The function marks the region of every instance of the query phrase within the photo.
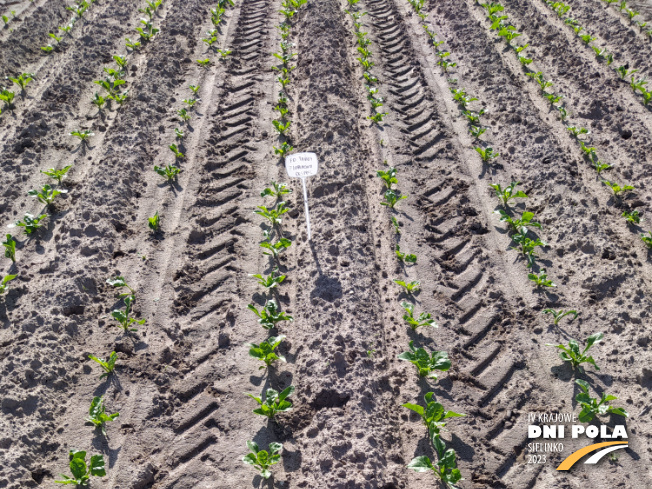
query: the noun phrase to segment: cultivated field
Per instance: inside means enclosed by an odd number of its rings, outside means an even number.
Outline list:
[[[647,2],[508,0],[483,5],[469,0],[113,0],[0,0],[0,145],[0,227],[0,430],[0,489],[55,488],[62,475],[105,489],[374,488],[638,488],[652,487],[652,362],[649,317],[652,312],[652,90],[652,6]],[[566,473],[554,470],[571,451],[608,439],[563,440],[567,448],[534,464],[528,448],[528,412],[575,412],[583,425],[627,425],[629,447],[593,465],[578,464]],[[319,173],[307,180],[313,238],[308,241],[300,180],[287,178],[285,156],[314,151],[319,161]],[[580,367],[563,360],[554,346],[577,340],[581,351],[593,343]],[[608,413],[582,407],[604,393],[613,396]],[[254,446],[278,454],[268,472]],[[431,403],[427,428],[418,414],[426,396]],[[270,388],[288,398],[273,404]]]

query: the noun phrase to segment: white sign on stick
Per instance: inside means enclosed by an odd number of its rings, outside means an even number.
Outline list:
[[[305,206],[306,221],[308,234],[308,240],[311,240],[311,235],[309,211],[306,187],[306,177],[317,175],[318,169],[318,161],[315,153],[305,153],[298,153],[286,156],[285,161],[286,170],[289,176],[293,178],[301,178],[302,182],[304,202]]]

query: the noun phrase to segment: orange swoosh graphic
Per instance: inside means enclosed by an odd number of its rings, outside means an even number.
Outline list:
[[[568,470],[581,458],[587,454],[601,448],[619,444],[622,445],[627,445],[629,442],[616,441],[618,442],[604,442],[591,445],[578,450],[570,455],[558,466],[556,470],[560,471],[564,471]]]

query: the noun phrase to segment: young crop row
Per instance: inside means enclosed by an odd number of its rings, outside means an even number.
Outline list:
[[[359,62],[363,69],[363,76],[365,80],[365,88],[367,92],[367,99],[371,107],[371,115],[366,118],[379,125],[387,114],[387,112],[381,112],[384,102],[382,97],[378,94],[379,90],[377,86],[381,81],[370,71],[374,66],[372,59],[373,54],[371,50],[371,40],[367,37],[367,33],[361,30],[362,26],[361,19],[367,12],[353,11],[353,8],[360,0],[347,0],[350,9],[345,11],[351,16],[357,41],[357,50],[360,56],[356,58]]]
[[[219,35],[219,28],[222,22],[227,6],[234,6],[234,0],[218,0],[215,8],[210,9],[212,28],[206,32],[206,37],[201,40],[206,44],[209,50],[220,55],[220,61],[225,61],[232,52],[231,50],[219,48],[216,43],[217,43]],[[196,60],[199,66],[206,68],[210,65],[210,58]],[[189,116],[186,120],[187,111],[183,109],[179,110],[179,115],[184,121],[189,120]],[[188,103],[186,99],[185,101],[192,109],[192,104]],[[196,90],[193,90],[194,94],[196,95]]]
[[[251,274],[264,289],[266,294],[264,305],[259,309],[252,303],[247,306],[258,318],[258,323],[268,332],[277,331],[280,322],[293,322],[293,317],[280,309],[279,287],[286,279],[286,275],[280,272],[282,254],[293,244],[291,240],[282,228],[283,215],[290,211],[284,196],[292,192],[285,183],[279,183],[272,181],[270,186],[261,191],[261,198],[271,197],[275,200],[271,206],[265,204],[257,207],[254,213],[266,220],[267,225],[263,232],[263,239],[259,244],[264,255],[269,257],[270,275]],[[279,134],[279,146],[273,146],[274,153],[283,159],[293,148],[290,143],[289,129],[291,124],[287,88],[291,81],[291,72],[295,67],[291,63],[296,54],[292,52],[293,44],[290,39],[293,18],[308,0],[284,0],[279,13],[285,18],[278,26],[281,38],[280,51],[271,54],[281,62],[270,69],[279,74],[277,80],[281,88],[274,111],[279,113],[279,118],[272,121],[273,126]],[[289,411],[294,406],[288,399],[296,389],[291,384],[280,392],[270,386],[260,397],[253,394],[246,394],[257,402],[258,407],[252,412],[274,421],[276,414]],[[249,453],[241,459],[245,464],[250,465],[258,471],[263,479],[268,479],[273,475],[269,468],[280,461],[283,447],[281,443],[269,442],[267,450],[260,449],[257,443],[248,439],[246,443]],[[250,356],[264,363],[259,369],[273,368],[276,361],[286,362],[284,357],[276,351],[286,335],[270,336],[259,344],[254,343],[248,344]]]
[[[615,9],[616,7],[620,13],[628,18],[630,22],[638,26],[641,32],[643,32],[648,38],[652,39],[652,29],[646,29],[649,23],[637,20],[634,20],[634,17],[640,16],[640,12],[635,10],[628,7],[626,0],[601,0],[608,5],[614,5]]]
[[[605,62],[607,66],[612,66],[621,79],[625,81],[630,80],[629,84],[634,94],[641,93],[643,103],[647,106],[652,99],[652,91],[648,91],[645,86],[648,83],[645,77],[639,78],[634,76],[639,70],[635,69],[629,70],[629,62],[616,68],[613,64],[614,58],[612,53],[607,52],[607,50],[591,44],[596,38],[591,35],[585,27],[581,26],[577,20],[571,17],[566,15],[572,7],[560,1],[544,0],[547,5],[563,20],[565,24],[571,27],[584,44],[593,50],[597,59]],[[639,13],[626,9],[635,14]],[[625,5],[624,0],[621,4]],[[644,22],[643,26],[647,25]]]
[[[494,212],[500,216],[500,220],[508,225],[508,231],[517,246],[512,247],[523,255],[529,268],[533,268],[536,257],[535,248],[548,245],[538,238],[532,239],[528,236],[528,228],[533,227],[541,229],[540,223],[534,221],[534,213],[524,210],[518,219],[510,212],[508,203],[515,198],[528,198],[524,192],[516,189],[519,182],[513,182],[504,188],[499,184],[490,184],[499,200],[501,207]],[[597,415],[615,414],[627,417],[628,413],[623,408],[611,406],[610,402],[618,398],[602,392],[601,398],[592,398],[589,393],[590,384],[582,379],[574,380],[581,390],[575,399],[581,408],[579,416],[580,421],[588,423]],[[588,354],[588,349],[603,340],[604,335],[596,332],[587,338],[585,347],[581,350],[578,341],[571,339],[567,346],[548,344],[561,350],[560,357],[563,361],[570,363],[574,371],[583,373],[581,363],[589,363],[599,370],[593,357]],[[459,104],[470,125],[469,131],[476,140],[485,130],[474,117],[469,115],[468,104],[478,99],[468,95],[464,89],[450,88],[454,100]],[[436,41],[436,35],[425,22],[428,14],[423,12],[423,0],[408,0],[424,23],[423,28],[437,51],[443,42]],[[499,29],[499,35],[506,38],[508,44],[519,35],[512,26],[500,25],[506,16],[499,18],[491,18],[493,29]],[[580,314],[575,310],[556,309],[548,308],[543,310],[543,314],[552,316],[554,324],[557,325],[563,318],[568,317],[573,321]],[[555,287],[543,268],[539,274],[531,273],[527,276],[539,287]],[[495,3],[484,6],[489,10],[494,10],[489,15],[493,15],[499,11]],[[521,60],[522,65],[528,65],[532,60]],[[515,48],[518,54],[525,49],[527,45],[522,48]],[[421,466],[423,471],[428,470],[425,464]],[[475,149],[482,155],[481,151],[476,147]],[[541,86],[544,91],[548,86]],[[563,111],[562,119],[566,117]]]
[[[54,211],[54,202],[57,197],[68,192],[64,187],[63,180],[73,165],[68,165],[61,169],[52,168],[41,172],[56,181],[56,185],[45,184],[41,189],[32,190],[27,193],[46,206],[37,216],[28,213],[9,228],[22,227],[28,236],[37,233],[48,216],[48,212]],[[88,483],[91,476],[103,477],[107,474],[103,455],[93,455],[87,463],[86,451],[70,450],[69,455],[69,464],[72,476],[61,475],[62,479],[54,482],[65,484],[83,485]],[[127,91],[123,92],[118,88],[127,83],[124,79],[127,68],[127,57],[117,55],[113,56],[118,68],[105,67],[106,79],[93,82],[108,90],[106,98],[96,93],[93,102],[101,113],[107,103],[112,100],[121,105],[127,99]],[[144,324],[146,320],[133,318],[133,308],[136,301],[136,291],[126,283],[124,277],[119,276],[106,281],[111,286],[129,291],[118,295],[125,307],[115,309],[111,313],[117,324],[127,335],[138,330],[134,326]],[[91,402],[89,416],[86,420],[101,430],[102,434],[106,434],[105,423],[115,419],[120,413],[107,414],[104,398],[95,396]],[[161,0],[154,2],[147,2],[147,8],[138,10],[148,15],[148,19],[141,19],[143,26],[136,29],[140,34],[142,42],[148,42],[159,30],[153,27],[152,22],[156,9],[162,4]],[[113,375],[118,355],[113,350],[106,360],[89,354],[89,358],[99,364],[105,372],[99,379]],[[12,261],[12,269],[16,268],[16,251],[19,241],[10,234],[6,234],[6,240],[2,242],[6,257]],[[69,133],[73,136],[79,138],[82,148],[86,149],[93,134],[90,130],[80,130]],[[7,291],[9,282],[17,277],[17,273],[12,273],[0,278],[0,296]],[[219,0],[218,8],[211,10],[213,21],[219,23],[222,17],[224,4],[231,0]],[[23,92],[32,77],[25,74],[13,81],[20,86]],[[160,219],[157,212],[154,217],[148,219],[150,228],[155,232],[160,229]],[[141,47],[141,42],[133,42],[127,39],[127,48],[133,52]],[[185,157],[173,143],[170,148],[178,159]],[[193,100],[184,101],[191,107],[195,104]],[[199,87],[191,86],[191,90],[196,94]],[[183,133],[177,128],[177,137],[183,137]],[[155,171],[160,174],[159,168],[155,166]],[[174,173],[168,166],[167,171]],[[6,96],[6,91],[1,92]]]
[[[612,169],[612,165],[601,160],[595,147],[588,146],[581,136],[590,134],[588,129],[569,125],[567,120],[568,112],[562,100],[564,95],[555,94],[553,90],[554,85],[552,81],[546,79],[541,71],[535,72],[526,67],[534,61],[519,54],[530,46],[530,43],[520,46],[512,44],[513,40],[521,35],[514,26],[508,22],[508,16],[504,14],[504,7],[496,2],[492,2],[478,5],[486,10],[487,18],[491,23],[490,30],[496,31],[498,36],[504,38],[506,43],[516,54],[521,62],[526,75],[539,85],[542,96],[549,101],[554,108],[559,111],[560,117],[566,128],[572,135],[577,142],[585,158],[595,170],[601,182],[611,190],[617,205],[623,209],[622,215],[628,226],[633,228],[642,221],[640,212],[628,206],[623,197],[636,189],[631,185],[623,184],[608,180],[602,177],[602,172]],[[641,239],[648,247],[652,249],[652,230],[647,234],[640,234]]]
[[[419,414],[427,429],[428,437],[437,455],[437,460],[432,460],[426,455],[415,457],[406,467],[419,472],[432,472],[449,487],[454,489],[456,483],[463,478],[457,466],[457,456],[455,450],[447,447],[441,436],[441,431],[446,425],[446,419],[465,415],[443,409],[443,405],[436,400],[434,391],[424,395],[425,405],[406,403],[401,406]],[[410,197],[398,189],[399,182],[397,168],[391,167],[387,169],[377,170],[376,175],[383,182],[383,200],[379,203],[386,208],[394,232],[393,247],[398,261],[404,267],[417,263],[417,255],[402,251],[399,244],[401,236],[401,224],[397,218],[396,204]],[[354,9],[359,0],[347,0],[349,7],[346,11],[352,19],[357,43],[357,51],[362,55],[357,58],[363,69],[362,75],[369,100],[374,111],[384,102],[378,91],[379,80],[371,73],[371,43],[360,21],[367,13]],[[450,370],[451,362],[446,351],[428,351],[424,348],[415,346],[414,341],[409,341],[409,350],[399,354],[398,359],[412,363],[416,367],[419,377],[437,381],[438,372],[444,372]],[[415,312],[416,299],[414,295],[419,293],[421,285],[420,280],[394,279],[394,283],[400,286],[405,298],[400,304],[404,311],[402,318],[413,331],[423,327],[437,328],[438,326],[429,311]],[[383,113],[377,112],[366,118],[377,124],[382,123],[382,117],[374,117]],[[448,67],[447,62],[443,56],[442,61]]]
[[[62,36],[57,36],[57,33],[48,32],[48,36],[56,42],[55,47],[51,44],[41,47],[41,50],[47,54],[51,53],[54,49],[58,50],[64,34],[70,36],[70,33],[76,23],[82,19],[85,13],[91,5],[95,3],[98,0],[76,0],[74,4],[66,7],[66,9],[72,12],[73,14],[69,21],[66,25],[57,27],[63,33]],[[157,0],[159,4],[163,1],[161,0]]]

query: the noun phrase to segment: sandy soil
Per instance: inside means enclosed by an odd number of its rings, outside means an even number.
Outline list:
[[[463,488],[652,487],[650,390],[652,386],[649,319],[652,308],[652,256],[638,235],[650,229],[652,116],[649,107],[540,0],[502,0],[534,62],[528,69],[543,72],[565,98],[570,124],[591,129],[586,139],[613,167],[604,178],[637,186],[634,193],[617,200],[600,181],[565,126],[473,0],[426,0],[428,22],[458,66],[443,74],[422,23],[406,0],[362,0],[355,6],[370,37],[387,118],[373,126],[352,24],[345,0],[310,0],[292,20],[291,39],[297,54],[289,92],[292,123],[289,139],[296,150],[318,154],[320,173],[308,180],[313,240],[307,241],[300,181],[287,179],[282,159],[271,150],[281,141],[271,125],[280,87],[271,68],[279,44],[280,0],[235,0],[220,28],[218,45],[233,52],[224,62],[201,41],[210,25],[211,0],[166,0],[153,19],[160,32],[139,51],[128,55],[126,104],[99,112],[91,102],[113,54],[126,55],[124,38],[135,39],[144,2],[97,0],[49,55],[40,50],[71,16],[67,1],[0,2],[18,15],[0,33],[0,76],[34,72],[35,79],[0,117],[0,225],[7,226],[27,213],[48,212],[44,227],[31,236],[15,230],[17,263],[2,257],[0,275],[18,274],[0,301],[0,488],[57,487],[53,480],[67,469],[69,449],[105,454],[108,476],[92,481],[93,488],[132,489],[240,488],[244,487],[382,489],[437,487],[432,475],[412,472],[405,467],[416,455],[434,456],[421,421],[399,404],[420,402],[429,390],[449,409],[468,415],[451,420],[442,438],[457,452]],[[598,394],[606,390],[628,411],[629,448],[616,460],[556,473],[562,454],[551,454],[547,464],[527,464],[527,412],[577,411],[575,377],[589,381]],[[288,362],[264,371],[246,351],[269,336],[246,305],[263,305],[269,296],[248,274],[271,273],[273,262],[261,253],[263,221],[252,211],[264,202],[259,193],[272,181],[285,181],[293,190],[282,230],[294,243],[280,260],[280,271],[288,276],[274,297],[294,320],[274,332],[287,336],[279,349]],[[488,184],[519,181],[527,195],[513,209],[534,211],[543,227],[535,234],[548,243],[538,261],[558,286],[548,293],[533,288],[504,225],[494,213],[498,204]],[[616,9],[598,0],[572,0],[570,15],[591,29],[595,42],[644,76],[651,72],[652,43]],[[494,164],[484,165],[449,89],[462,87],[479,100],[472,107],[485,108],[483,141],[501,154]],[[545,344],[584,338],[601,330],[606,340],[591,351],[602,370],[576,374]],[[415,368],[397,358],[411,340],[427,349],[448,351],[453,367],[436,382],[420,379]],[[242,462],[248,440],[284,443],[283,457],[268,483]],[[136,291],[135,317],[147,320],[134,334],[121,333],[109,313],[124,304],[106,280],[121,274]],[[245,395],[295,385],[294,409],[269,422],[251,413],[256,403]],[[49,182],[39,170],[73,165],[63,186],[69,191],[47,210],[26,193]],[[396,166],[401,191],[409,196],[392,212],[380,205],[384,191],[375,171]],[[121,413],[104,436],[84,422],[92,397],[105,395],[108,411]],[[168,146],[183,127],[181,173],[172,186],[151,169],[175,162]],[[432,314],[440,327],[411,330],[401,318],[403,299]],[[182,124],[176,116],[192,84],[201,86],[190,123]],[[104,357],[118,351],[117,372],[106,380],[88,354]],[[543,309],[578,309],[580,317],[554,325]],[[423,288],[414,298],[401,293],[391,279],[420,280]],[[400,265],[394,252],[395,244],[418,257],[416,265]],[[636,209],[644,215],[640,226],[628,226],[620,214]],[[95,132],[88,146],[81,145],[68,134],[79,129]],[[151,233],[146,220],[159,211],[162,231]],[[646,2],[631,3],[652,23],[652,10]],[[623,419],[613,415],[600,421],[612,427]],[[587,443],[569,441],[565,455]],[[208,57],[213,61],[204,69],[194,61]],[[402,222],[398,236],[389,215]]]

